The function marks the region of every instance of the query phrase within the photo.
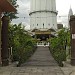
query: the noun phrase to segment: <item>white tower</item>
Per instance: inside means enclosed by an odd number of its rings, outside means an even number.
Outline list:
[[[57,16],[56,5],[56,1],[54,0],[31,0],[31,4],[30,8],[31,6],[30,10],[30,14],[29,14],[31,19],[30,20],[30,28],[31,30],[36,29],[42,30],[51,29],[49,28],[57,29]]]
[[[69,22],[70,18],[71,15],[72,17],[73,13],[72,8],[70,7],[68,15],[68,28],[70,28]]]

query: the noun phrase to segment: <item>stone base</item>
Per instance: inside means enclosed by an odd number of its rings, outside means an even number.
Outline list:
[[[71,65],[74,66],[75,66],[75,59],[73,59],[75,58],[71,59]]]
[[[9,60],[7,59],[2,59],[2,66],[8,66],[9,64]]]

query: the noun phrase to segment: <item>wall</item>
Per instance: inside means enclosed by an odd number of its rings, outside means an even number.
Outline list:
[[[33,13],[31,16],[30,25],[31,25],[31,29],[33,29],[38,28],[36,29],[44,28],[51,29],[49,28],[57,29],[57,19],[56,14],[49,12],[35,12],[37,13]],[[43,25],[44,23],[44,27]]]
[[[48,10],[53,11],[51,10],[56,11],[56,0],[31,0],[31,6],[30,7],[31,11],[30,9],[31,12],[41,10]]]

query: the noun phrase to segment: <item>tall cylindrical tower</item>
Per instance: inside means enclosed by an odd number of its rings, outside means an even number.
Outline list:
[[[31,30],[36,29],[43,29],[41,30],[47,29],[54,28],[52,29],[57,29],[57,16],[56,5],[56,1],[54,0],[31,0],[31,4],[30,8],[31,6],[30,11],[30,15],[29,13],[30,17],[30,26]]]

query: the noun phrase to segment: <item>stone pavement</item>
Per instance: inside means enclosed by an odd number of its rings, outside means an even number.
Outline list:
[[[64,67],[60,67],[62,71],[63,71],[65,75],[75,75],[75,66],[72,66],[70,63],[70,61],[66,61],[65,63],[64,61]]]
[[[10,65],[6,67],[0,67],[0,75],[65,75],[62,69],[62,67],[61,69],[51,55],[49,50],[48,47],[38,47],[36,51],[32,57],[25,63],[20,66],[22,67],[15,67],[11,65]]]
[[[75,67],[71,66],[72,67],[61,67],[62,72],[63,71],[65,75],[75,75]]]
[[[61,71],[59,67],[29,67],[25,66],[27,67],[1,67],[0,70],[0,75],[64,75],[62,71]]]
[[[50,53],[49,48],[47,47],[38,47],[36,51],[32,57],[25,63],[21,66],[58,66],[58,65]]]

